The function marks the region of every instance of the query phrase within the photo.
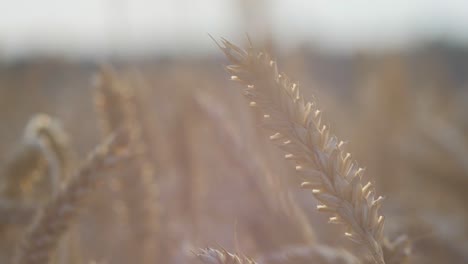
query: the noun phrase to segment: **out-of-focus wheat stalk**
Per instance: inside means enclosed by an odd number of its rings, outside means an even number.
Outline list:
[[[238,166],[248,173],[247,181],[249,182],[249,187],[255,189],[254,192],[258,194],[263,207],[273,211],[277,208],[272,208],[272,204],[279,204],[285,213],[289,215],[292,220],[299,226],[303,241],[308,244],[312,245],[316,243],[315,233],[304,211],[291,195],[281,188],[280,183],[276,182],[268,185],[268,188],[264,188],[268,184],[258,184],[256,178],[262,177],[261,179],[273,182],[272,173],[259,155],[255,155],[255,150],[247,147],[242,141],[226,117],[227,116],[221,104],[207,95],[197,94],[194,99],[198,108],[210,118],[215,126],[218,135],[223,139],[224,145],[229,151],[225,152],[231,159],[235,161]],[[250,158],[246,159],[246,153],[250,153]],[[268,196],[274,195],[273,200]]]
[[[111,68],[103,67],[98,75],[96,75],[93,81],[95,88],[93,96],[95,108],[97,112],[98,120],[102,135],[106,136],[110,134],[122,125],[125,114],[121,106],[124,104],[122,93],[117,80],[114,78],[115,74]]]
[[[2,167],[1,178],[1,190],[0,194],[1,204],[1,210],[5,215],[4,219],[9,221],[1,223],[7,225],[12,225],[23,228],[29,224],[33,218],[36,208],[41,206],[61,189],[72,165],[73,156],[67,135],[58,120],[45,114],[37,114],[30,119],[27,125],[21,142],[15,153],[7,163]],[[68,244],[68,241],[64,241],[62,245]]]
[[[70,169],[72,161],[72,153],[67,136],[65,132],[58,121],[45,114],[36,114],[27,124],[22,141],[18,149],[8,162],[3,166],[2,175],[1,193],[2,198],[19,199],[34,198],[34,192],[42,196],[42,200],[47,199],[50,195],[58,190],[66,177]],[[34,186],[42,182],[39,187]],[[50,176],[45,177],[46,173]]]
[[[45,202],[58,193],[62,189],[68,178],[74,164],[74,154],[67,133],[63,128],[59,120],[51,117],[45,114],[36,114],[27,125],[25,136],[28,139],[32,140],[36,139],[40,143],[42,154],[45,158],[47,165],[48,180],[35,188],[37,192],[45,198],[44,201]],[[54,258],[55,262],[65,261],[71,264],[80,263],[79,250],[79,237],[74,230],[69,230],[59,244],[56,255]]]
[[[406,235],[401,235],[394,240],[390,241],[384,237],[383,248],[386,264],[401,264],[408,263],[410,258],[411,252],[411,245],[410,241]]]
[[[199,261],[204,264],[256,264],[256,262],[250,258],[239,256],[235,254],[230,253],[224,249],[220,250],[215,249],[211,248],[207,248],[199,251],[196,255]]]
[[[82,203],[94,186],[101,178],[100,176],[103,170],[115,165],[122,159],[116,154],[122,144],[122,133],[111,136],[103,143],[97,146],[89,155],[87,159],[77,172],[75,173],[66,187],[58,192],[56,196],[42,207],[35,220],[18,245],[15,256],[12,263],[19,264],[45,264],[49,262],[51,255],[58,245],[59,240],[68,230],[73,221],[77,216]]]
[[[134,243],[142,243],[138,247],[138,257],[141,258],[141,263],[155,263],[159,257],[165,254],[161,249],[161,242],[157,240],[160,232],[159,226],[160,224],[158,203],[158,190],[156,184],[154,163],[148,148],[151,143],[148,133],[144,126],[145,121],[143,116],[147,114],[140,111],[140,104],[137,88],[131,85],[140,85],[142,84],[129,83],[128,80],[117,78],[115,74],[109,69],[104,69],[99,76],[99,81],[96,86],[96,104],[99,112],[104,135],[117,127],[121,126],[127,131],[129,143],[134,151],[141,154],[133,161],[133,167],[137,176],[129,175],[125,176],[120,179],[123,190],[124,201],[128,215],[127,215],[133,235],[135,239]]]
[[[36,140],[28,141],[22,142],[20,146],[13,152],[13,154],[6,163],[2,166],[0,187],[0,195],[2,200],[21,203],[27,199],[33,193],[33,186],[45,173],[47,164],[45,159],[42,155],[42,145]]]
[[[347,227],[346,236],[367,248],[376,263],[385,264],[382,248],[382,244],[384,220],[379,211],[383,197],[377,197],[371,183],[364,184],[361,177],[362,170],[343,149],[344,144],[331,134],[329,128],[322,124],[320,111],[315,103],[306,102],[302,96],[296,84],[292,82],[283,74],[279,73],[276,64],[268,54],[256,51],[250,47],[245,51],[224,39],[220,47],[231,63],[227,68],[232,80],[240,82],[246,86],[244,94],[250,101],[250,105],[260,109],[264,115],[265,127],[275,133],[270,138],[277,146],[286,152],[285,158],[296,162],[296,170],[305,180],[301,187],[311,189],[315,197],[324,204],[318,206],[318,211],[331,213],[335,216],[330,218],[330,222],[342,224]]]
[[[204,177],[197,170],[195,166],[196,160],[193,155],[197,150],[190,144],[193,137],[194,123],[199,122],[193,118],[191,118],[181,121],[185,116],[187,112],[193,112],[192,109],[187,110],[183,107],[177,117],[175,118],[179,120],[176,124],[171,135],[173,139],[171,142],[175,157],[177,157],[177,166],[176,166],[178,173],[184,179],[181,181],[180,192],[180,212],[176,214],[190,226],[190,232],[186,234],[188,237],[192,237],[192,242],[197,241],[200,235],[200,215],[199,215],[201,203],[200,201],[204,191]],[[192,106],[188,104],[184,104],[184,106]]]
[[[56,183],[50,186],[55,189],[58,190],[60,184],[68,175],[72,166],[73,159],[74,157],[67,134],[62,127],[59,121],[45,114],[36,114],[28,124],[25,134],[26,139],[32,139],[36,138],[41,140],[46,145],[45,149],[49,152],[44,155],[47,156],[53,156],[53,158],[47,158],[50,169]]]

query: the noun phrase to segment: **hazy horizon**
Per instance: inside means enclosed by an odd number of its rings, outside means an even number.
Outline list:
[[[0,13],[0,55],[13,58],[30,54],[64,54],[80,56],[94,55],[159,53],[184,52],[188,53],[209,52],[214,48],[206,33],[218,36],[228,36],[232,39],[241,37],[246,28],[242,10],[239,6],[239,0],[204,0],[192,1],[186,0],[164,1],[136,0],[132,1],[90,0],[72,1],[46,0],[38,2],[32,1],[3,1]],[[275,0],[271,1],[258,1],[260,8],[262,2],[266,3],[260,11],[252,15],[255,24],[271,29],[273,37],[280,45],[289,46],[302,42],[310,42],[325,48],[340,50],[398,48],[427,40],[441,39],[468,46],[468,2],[464,1],[423,0],[407,1],[401,0],[389,1],[352,0],[344,2],[328,1]]]

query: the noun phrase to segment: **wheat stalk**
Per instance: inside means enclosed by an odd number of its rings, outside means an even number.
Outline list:
[[[287,76],[279,73],[276,64],[268,54],[256,51],[250,47],[245,51],[224,39],[219,46],[231,63],[226,69],[232,75],[231,79],[246,84],[245,95],[250,101],[250,105],[260,109],[264,115],[265,127],[275,133],[269,138],[286,153],[285,158],[295,162],[297,173],[306,178],[301,187],[311,189],[313,194],[322,204],[317,207],[319,211],[332,213],[331,223],[344,224],[347,228],[346,236],[368,249],[376,263],[383,264],[384,260],[381,246],[383,233],[384,218],[378,213],[383,197],[375,198],[375,192],[370,182],[364,185],[361,176],[362,171],[348,153],[344,152],[343,143],[330,133],[329,128],[321,122],[321,112],[317,107],[315,102],[306,102],[295,83],[291,82]]]
[[[256,262],[250,258],[239,256],[235,254],[230,253],[224,249],[220,250],[215,249],[211,248],[201,249],[196,255],[199,261],[204,264],[256,264]]]
[[[411,243],[409,239],[406,235],[402,235],[390,242],[388,239],[384,238],[383,247],[382,245],[385,258],[386,264],[399,264],[408,263],[411,253],[412,248],[411,247]]]
[[[67,134],[58,120],[45,114],[36,114],[30,121],[26,127],[25,136],[25,140],[32,139],[30,140],[38,139],[46,145],[43,149],[47,149],[48,153],[45,153],[45,156],[51,156],[54,158],[47,158],[49,166],[54,166],[57,168],[51,168],[52,173],[58,174],[55,176],[61,178],[56,179],[58,183],[62,182],[67,177],[72,166],[73,159],[73,155],[68,136]]]
[[[273,206],[280,204],[282,211],[288,216],[287,220],[295,222],[300,230],[301,239],[307,244],[312,245],[316,243],[316,235],[303,209],[291,195],[281,188],[280,183],[277,182],[269,184],[268,189],[265,189],[266,184],[259,184],[254,178],[261,177],[270,182],[276,181],[273,178],[273,173],[261,158],[253,148],[249,148],[242,140],[226,115],[221,103],[216,101],[215,99],[203,94],[198,94],[194,96],[196,107],[203,112],[212,122],[218,135],[223,141],[223,145],[227,150],[225,153],[236,163],[236,167],[242,168],[248,175],[247,179],[249,187],[253,189],[253,192],[258,194],[259,199],[263,207],[273,212],[278,210]],[[277,194],[273,201],[268,197],[272,193]],[[246,153],[249,153],[250,158],[246,160]]]
[[[17,251],[12,263],[19,264],[44,264],[48,263],[52,253],[58,245],[60,238],[66,233],[72,222],[77,216],[81,203],[88,195],[94,185],[101,179],[100,174],[102,170],[114,165],[121,159],[115,155],[115,151],[122,145],[122,135],[121,133],[116,136],[111,136],[103,143],[97,146],[89,155],[85,162],[71,179],[70,183],[63,189],[59,191],[57,195],[40,209],[37,217],[28,230],[17,247]]]
[[[35,139],[22,142],[5,164],[1,167],[0,178],[0,196],[3,202],[7,201],[17,203],[22,203],[29,202],[28,200],[32,194],[34,185],[45,174],[47,166],[47,162],[43,155],[43,145]]]
[[[128,205],[133,207],[130,212],[134,213],[134,224],[137,228],[135,234],[137,239],[142,241],[142,263],[153,263],[157,262],[159,258],[165,257],[167,252],[162,252],[162,246],[159,235],[160,229],[160,209],[158,203],[158,188],[155,178],[156,171],[153,159],[150,158],[150,151],[148,147],[151,144],[149,131],[145,130],[143,117],[147,114],[139,111],[139,102],[136,88],[127,85],[124,90],[125,102],[122,106],[125,114],[124,125],[128,130],[130,143],[132,147],[137,153],[142,153],[134,160],[139,174],[137,179],[127,178],[130,182],[135,182],[136,187],[131,193],[135,200]],[[160,259],[158,261],[168,261]]]
[[[29,121],[26,126],[22,140],[17,149],[6,164],[2,168],[0,184],[0,209],[3,216],[1,219],[1,226],[5,225],[6,230],[10,230],[16,226],[22,229],[31,223],[38,208],[56,194],[62,186],[71,166],[72,154],[67,135],[60,124],[59,121],[45,114],[36,114]]]
[[[142,241],[141,246],[138,248],[140,252],[139,256],[142,263],[154,263],[158,257],[162,258],[165,253],[159,247],[162,245],[157,240],[160,231],[159,226],[158,189],[156,185],[154,163],[147,145],[151,144],[149,139],[150,135],[145,126],[143,118],[148,113],[141,113],[139,103],[136,84],[131,85],[128,81],[117,78],[115,73],[110,69],[103,69],[99,77],[100,81],[96,83],[96,101],[104,134],[108,134],[113,129],[120,126],[127,131],[129,143],[134,151],[140,154],[134,160],[132,169],[136,170],[137,176],[128,175],[120,179],[122,186],[125,186],[124,201],[133,233],[134,238],[138,241]]]
[[[25,129],[22,141],[19,146],[10,159],[2,168],[0,189],[1,197],[19,202],[26,202],[27,198],[37,203],[37,197],[34,197],[34,192],[42,196],[41,198],[49,199],[51,193],[55,193],[59,189],[70,169],[72,157],[71,150],[66,134],[57,120],[45,114],[36,114],[28,123]],[[37,186],[39,181],[44,181],[47,174],[49,182],[41,182],[43,186]]]

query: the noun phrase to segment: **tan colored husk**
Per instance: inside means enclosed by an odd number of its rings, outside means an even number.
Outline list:
[[[92,189],[101,178],[100,173],[111,166],[115,165],[121,159],[114,154],[122,144],[122,137],[120,133],[116,136],[111,136],[102,144],[97,146],[90,154],[82,166],[75,173],[66,187],[58,192],[56,196],[43,206],[40,210],[35,220],[18,245],[16,251],[15,256],[12,263],[19,264],[44,264],[49,263],[52,254],[57,247],[60,240],[70,227],[73,221],[77,216],[82,203]]]
[[[256,264],[256,262],[249,258],[230,253],[224,249],[220,250],[215,249],[211,248],[205,248],[207,249],[202,249],[196,254],[197,258],[201,263],[206,264]]]
[[[287,76],[279,73],[275,62],[268,54],[256,51],[250,46],[246,51],[223,39],[221,48],[231,63],[225,68],[232,75],[231,80],[237,81],[246,86],[244,94],[250,101],[250,105],[261,110],[264,115],[265,127],[275,133],[269,137],[276,145],[286,153],[285,158],[295,162],[297,173],[302,176],[304,180],[302,187],[306,189],[311,189],[314,196],[323,204],[318,206],[319,211],[331,213],[330,222],[342,224],[347,227],[346,236],[367,248],[376,263],[385,264],[381,245],[382,241],[384,221],[383,217],[378,213],[383,197],[376,198],[375,191],[370,183],[365,184],[361,177],[362,170],[343,148],[344,143],[331,134],[329,128],[321,122],[321,113],[315,102],[306,102],[295,83],[291,82]]]

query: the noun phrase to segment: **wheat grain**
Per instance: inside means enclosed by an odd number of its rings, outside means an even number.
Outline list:
[[[321,122],[321,112],[317,107],[315,102],[307,103],[300,93],[298,86],[285,75],[279,73],[275,61],[266,53],[258,52],[251,47],[245,51],[224,39],[219,46],[231,63],[225,68],[232,75],[231,80],[238,81],[247,86],[244,95],[251,101],[250,105],[260,109],[264,115],[265,127],[275,133],[269,137],[273,142],[286,153],[285,158],[295,161],[297,173],[306,178],[301,187],[312,190],[313,195],[323,204],[318,206],[319,211],[332,213],[334,217],[330,217],[330,222],[343,224],[347,227],[346,236],[368,249],[376,263],[385,264],[381,245],[384,221],[379,213],[382,197],[375,198],[375,192],[370,182],[364,185],[361,176],[362,171],[348,153],[344,152],[343,143],[330,133],[329,128]]]

